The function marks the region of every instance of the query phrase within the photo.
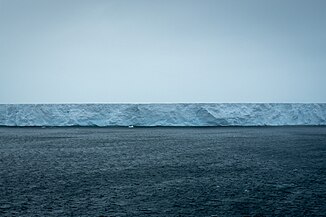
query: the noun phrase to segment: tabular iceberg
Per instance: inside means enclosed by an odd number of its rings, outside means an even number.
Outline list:
[[[295,125],[326,125],[326,103],[313,104],[293,103],[188,103],[177,104],[0,104],[0,125],[3,126],[131,126],[129,125],[138,126],[272,126]]]

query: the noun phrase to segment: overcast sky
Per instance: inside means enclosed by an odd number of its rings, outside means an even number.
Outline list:
[[[0,0],[0,103],[67,103],[168,102],[326,102],[326,0],[145,0]]]

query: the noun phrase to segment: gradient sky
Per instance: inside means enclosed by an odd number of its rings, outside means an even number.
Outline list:
[[[186,102],[326,102],[326,0],[154,0],[0,0],[0,103],[87,103]]]

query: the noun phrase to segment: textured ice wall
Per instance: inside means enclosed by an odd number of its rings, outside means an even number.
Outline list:
[[[139,126],[261,126],[266,125],[270,126],[289,125],[326,125],[326,104],[271,104],[267,103],[259,104],[233,103],[218,103],[216,104],[0,104],[0,125],[5,126],[126,126],[130,125]]]

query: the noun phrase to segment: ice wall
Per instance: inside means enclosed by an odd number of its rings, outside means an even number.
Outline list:
[[[221,103],[203,104],[198,104],[0,104],[0,125],[3,126],[127,126],[131,125],[138,126],[255,126],[304,125],[326,125],[326,103],[318,104],[277,104],[271,103],[256,104],[246,103]]]

